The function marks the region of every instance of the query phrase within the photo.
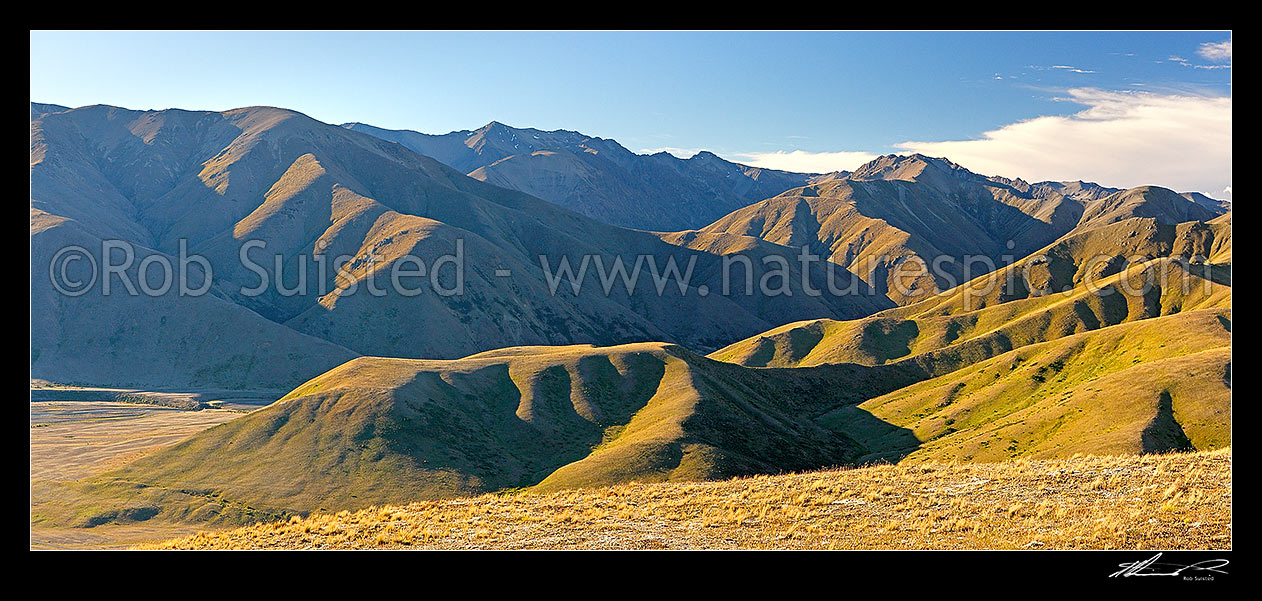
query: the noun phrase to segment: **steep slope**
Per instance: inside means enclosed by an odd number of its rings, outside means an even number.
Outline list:
[[[782,245],[807,248],[861,276],[867,283],[898,304],[912,304],[1045,246],[1067,234],[1081,232],[1133,217],[1150,217],[1167,224],[1210,219],[1219,214],[1167,190],[1151,187],[1120,191],[1082,182],[1028,184],[1023,181],[977,175],[947,160],[916,155],[888,155],[868,163],[847,177],[797,188],[732,213],[703,228],[701,232],[755,236]]]
[[[1186,192],[1179,195],[1215,213],[1220,213],[1231,210],[1231,202],[1211,198],[1199,192]]]
[[[808,182],[813,176],[746,166],[726,161],[707,151],[684,160],[664,152],[638,156],[614,141],[565,130],[545,131],[529,128],[514,128],[494,121],[481,128],[434,135],[405,130],[387,130],[360,123],[350,123],[342,126],[398,143],[414,151],[433,158],[479,180],[542,198],[606,223],[639,229],[670,231],[700,227],[733,210]]]
[[[1223,242],[1214,248],[1208,258],[1208,262],[1217,264],[1221,264],[1229,267],[1231,263],[1231,241],[1229,236]],[[1224,227],[1230,232],[1232,221],[1232,213],[1229,209],[1226,213],[1209,221],[1211,225]]]
[[[1230,287],[1230,265],[1217,265],[1211,258],[1231,249],[1231,224],[1192,221],[1171,225],[1149,218],[1132,218],[1127,220],[1069,235],[1055,243],[1002,269],[978,278],[937,297],[891,310],[888,314],[899,316],[922,316],[956,314],[1019,300],[1070,292],[1084,284],[1106,285],[1108,277],[1121,273],[1132,265],[1169,257],[1182,270],[1197,277],[1189,280],[1171,279],[1152,281],[1140,278],[1130,283],[1133,288],[1127,295],[1163,294],[1171,288],[1170,283],[1189,284],[1203,284],[1203,280]],[[1188,285],[1189,290],[1197,289],[1197,285]]]
[[[955,358],[947,362],[939,353],[938,363],[955,364],[981,360],[1021,346],[1120,323],[1202,308],[1231,307],[1230,265],[1204,263],[1206,257],[1219,256],[1231,247],[1229,226],[1191,222],[1170,227],[1151,219],[1135,218],[1066,238],[1022,260],[937,297],[853,321],[815,320],[789,324],[713,352],[711,358],[753,366],[791,367],[847,362],[875,365],[948,348]]]
[[[996,263],[1004,253],[1020,256],[1056,238],[1058,223],[1077,220],[1074,205],[1059,197],[1050,200],[1022,195],[1013,187],[978,176],[946,161],[917,155],[906,157],[892,155],[870,162],[843,179],[837,179],[798,188],[737,211],[702,229],[706,232],[756,236],[775,243],[793,247],[807,246],[811,251],[858,274],[882,294],[901,304],[944,290],[965,279],[963,260],[970,255],[989,257]],[[928,271],[936,257],[949,257],[951,262],[938,264],[940,274]],[[1013,249],[1006,246],[1007,240],[1015,241]]]
[[[30,118],[33,120],[47,114],[66,111],[69,107],[53,104],[30,102]]]
[[[374,504],[458,496],[538,484],[542,489],[638,481],[699,480],[845,464],[861,452],[855,443],[820,428],[804,416],[815,408],[798,393],[825,385],[815,372],[753,374],[744,368],[715,362],[673,345],[648,343],[613,347],[515,347],[450,361],[363,358],[354,360],[304,384],[273,405],[201,433],[101,477],[67,485],[67,499],[90,494],[95,508],[72,507],[55,519],[87,524],[113,519],[119,507],[160,506],[163,519],[236,521],[283,512],[365,507]],[[59,515],[55,504],[40,511],[44,517]]]
[[[358,353],[411,357],[452,358],[508,344],[597,343],[666,340],[711,349],[793,318],[860,316],[889,305],[869,296],[819,298],[798,294],[771,307],[759,295],[703,295],[700,289],[719,290],[720,256],[667,244],[656,235],[608,226],[536,198],[470,179],[433,160],[383,140],[319,122],[289,110],[259,107],[222,112],[138,111],[98,106],[47,114],[31,123],[32,236],[37,230],[36,215],[51,215],[50,228],[73,222],[98,239],[119,239],[167,255],[177,255],[181,246],[208,259],[214,276],[213,294],[296,331],[319,337]],[[631,295],[615,277],[611,293],[605,295],[595,262],[611,270],[617,260],[665,275],[673,261],[682,277],[692,265],[694,278],[682,286],[666,280],[660,295],[651,273],[641,274]],[[64,326],[33,331],[33,348],[74,348],[67,332],[99,326],[68,321],[38,304],[35,320]],[[418,271],[410,256],[441,268],[396,290],[390,285],[390,273]],[[577,274],[589,262],[581,292],[572,292],[565,278],[553,279],[563,257]],[[234,335],[237,327],[206,322],[206,330]],[[44,255],[36,254],[32,273],[50,273]],[[259,294],[245,292],[258,286],[261,272],[273,284]],[[306,378],[320,372],[323,364],[307,366]],[[55,367],[36,370],[56,381]],[[138,328],[135,339],[158,338]]]
[[[1188,195],[1181,195],[1170,190],[1155,186],[1143,186],[1117,192],[1088,205],[1078,224],[1073,231],[1078,232],[1135,217],[1153,218],[1163,223],[1179,223],[1189,221],[1208,221],[1225,212],[1227,208],[1208,206],[1196,201]]]
[[[120,280],[114,280],[112,294],[65,295],[57,291],[48,271],[54,256],[63,248],[82,247],[100,264],[102,241],[76,222],[31,209],[31,377],[60,383],[152,387],[193,387],[284,390],[356,356],[355,352],[323,340],[305,335],[268,320],[250,310],[212,294],[181,297],[177,286],[160,295],[129,294]],[[56,264],[71,281],[88,282],[95,276],[82,260],[67,264]],[[126,271],[129,279],[139,285],[139,266],[147,257],[160,255],[152,250],[137,246],[135,261]],[[199,270],[190,277],[190,288],[200,288],[205,278]],[[172,264],[179,263],[176,257],[167,257]]]
[[[1034,184],[1026,184],[1030,191],[1037,195],[1049,195],[1056,194],[1082,202],[1098,200],[1121,190],[1107,187],[1091,182],[1085,182],[1080,180],[1067,182],[1041,182]],[[1019,179],[1009,182],[1020,190],[1024,182]]]
[[[1113,326],[1024,347],[826,415],[818,421],[872,449],[884,449],[870,457],[899,458],[908,461],[997,461],[1016,457],[1063,458],[1079,453],[1129,454],[1230,447],[1231,379],[1231,334],[1229,312],[1219,309],[1207,309]],[[874,422],[887,423],[912,431],[913,437],[890,435],[888,428],[873,430],[866,425]]]
[[[142,222],[149,206],[137,204],[174,181],[180,171],[199,158],[194,139],[228,140],[228,130],[202,114],[170,110],[163,118],[107,107],[86,107],[79,109],[33,104],[31,138],[31,377],[55,382],[124,386],[286,389],[357,355],[351,350],[286,328],[226,299],[216,287],[201,296],[180,295],[178,283],[162,294],[144,294],[138,268],[149,257],[165,257],[169,265],[178,266],[178,244],[162,249],[149,226]],[[125,242],[135,255],[124,272],[131,288],[118,276],[104,275],[103,242]],[[85,294],[62,294],[53,281],[95,282]],[[205,273],[195,264],[188,272],[189,289],[201,289]],[[150,288],[161,289],[160,269],[149,269]],[[122,248],[111,252],[112,262],[123,263]],[[199,209],[199,214],[214,216],[215,204]],[[110,294],[104,293],[107,279],[113,287]],[[67,262],[79,252],[87,256]],[[181,135],[160,135],[173,130]]]

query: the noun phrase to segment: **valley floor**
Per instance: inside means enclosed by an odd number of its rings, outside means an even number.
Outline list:
[[[143,546],[147,548],[204,549],[332,549],[336,548],[437,549],[1225,549],[1231,548],[1231,450],[1166,455],[1077,457],[1065,460],[1018,460],[1004,463],[892,465],[701,483],[636,484],[544,494],[492,495],[320,515],[192,536]]]
[[[271,400],[237,399],[244,395],[212,391],[212,398],[230,398],[228,402],[216,405],[225,408],[196,411],[153,405],[110,401],[119,390],[107,389],[57,389],[32,387],[32,395],[75,400],[38,400],[30,402],[30,456],[32,521],[59,490],[48,483],[65,482],[105,472],[158,449],[175,444],[195,433],[242,416],[245,411]],[[100,526],[93,528],[50,527],[36,522],[31,529],[31,548],[117,548],[160,538],[190,534],[199,530],[193,526],[165,523],[144,523]],[[156,393],[179,399],[206,396],[201,390],[187,393]]]

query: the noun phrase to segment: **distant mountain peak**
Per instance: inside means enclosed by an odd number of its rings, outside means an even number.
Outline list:
[[[687,159],[685,160],[693,161],[691,160],[704,161],[721,161],[731,163],[723,159],[713,152],[706,150],[702,150],[697,152]]]
[[[489,122],[485,125],[473,131],[480,133],[514,133],[518,131],[518,129],[495,120]]]
[[[46,103],[42,103],[30,102],[31,115],[31,119],[35,119],[40,117],[43,115],[67,111],[72,109],[61,105]]]
[[[452,131],[446,134],[427,134],[406,130],[387,130],[356,122],[342,126],[398,143],[418,153],[429,156],[479,180],[537,196],[614,225],[660,231],[699,228],[736,209],[805,184],[813,175],[753,167],[729,161],[706,149],[684,159],[665,152],[638,155],[614,140],[563,129],[549,131],[532,128],[518,128],[493,120],[475,130]]]
[[[547,130],[530,127],[516,127],[494,120],[473,131],[477,133],[492,133],[513,136],[549,136],[554,137],[558,136],[574,140],[601,139],[576,131],[563,129]]]
[[[891,154],[881,156],[859,167],[850,175],[851,179],[861,180],[868,179],[903,180],[915,180],[929,172],[933,172],[955,178],[966,178],[981,177],[946,158],[931,157],[917,153],[908,155]]]

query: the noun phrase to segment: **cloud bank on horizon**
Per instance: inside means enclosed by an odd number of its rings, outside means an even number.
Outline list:
[[[1000,175],[1033,181],[1081,179],[1119,188],[1155,184],[1181,191],[1195,191],[1231,200],[1231,97],[1177,93],[1121,92],[1087,88],[1070,89],[1062,100],[1087,107],[1083,110],[1066,116],[1042,116],[1005,125],[971,140],[907,141],[894,145],[900,151],[947,158],[975,172],[986,175]],[[875,157],[872,153],[847,151],[814,153],[797,150],[732,155],[733,159],[754,166],[800,172],[852,170]],[[1230,61],[1230,42],[1202,47],[1201,55]]]
[[[757,167],[805,173],[824,173],[836,171],[850,171],[880,156],[872,153],[856,151],[825,152],[813,153],[801,150],[785,151],[780,151],[732,155],[740,162]]]

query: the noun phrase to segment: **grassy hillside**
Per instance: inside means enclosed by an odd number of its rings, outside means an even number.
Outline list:
[[[1215,257],[1230,252],[1231,236],[1230,224],[1191,221],[1171,225],[1152,218],[1133,218],[1068,236],[993,273],[978,277],[942,295],[889,311],[888,316],[920,316],[953,314],[1032,297],[1050,295],[1072,289],[1087,280],[1094,279],[1104,285],[1103,278],[1119,273],[1132,264],[1163,257],[1178,258],[1194,275],[1230,287],[1230,269],[1213,269]],[[1139,279],[1130,286],[1138,291],[1146,280]],[[1163,289],[1167,286],[1158,279],[1154,284]]]
[[[445,362],[361,357],[312,380],[271,406],[212,429],[102,476],[65,484],[40,498],[58,498],[32,512],[35,524],[83,525],[151,519],[192,522],[238,523],[279,516],[523,488],[544,491],[632,482],[705,480],[887,460],[917,462],[936,460],[985,461],[1031,457],[1063,458],[1079,453],[1134,454],[1230,446],[1230,322],[1226,310],[1208,309],[1111,326],[1017,349],[942,375],[934,374],[933,353],[879,366],[848,364],[786,369],[750,368],[709,360],[677,346],[649,343],[616,347],[517,347]]]
[[[243,521],[259,515],[364,507],[371,504],[449,497],[537,485],[541,490],[632,481],[696,480],[847,464],[863,452],[854,442],[820,427],[806,417],[820,412],[804,392],[828,385],[817,371],[752,376],[743,368],[710,360],[673,345],[648,343],[615,347],[520,347],[484,353],[452,362],[370,358],[355,359],[303,385],[273,405],[217,427],[102,476],[66,485],[65,504],[45,507],[34,520],[85,525],[128,518],[123,509],[159,507],[165,520]]]
[[[940,373],[1020,347],[1110,325],[1203,308],[1231,308],[1230,265],[1192,262],[1230,253],[1230,229],[1221,225],[1192,222],[1169,227],[1150,219],[1134,219],[1067,238],[1027,258],[936,297],[853,321],[815,320],[788,324],[716,351],[710,357],[751,366],[790,367],[850,362],[873,366],[932,352]]]
[[[1024,347],[823,415],[818,422],[858,441],[872,453],[864,459],[994,461],[1023,457],[1069,457],[1076,453],[1123,454],[1212,449],[1230,446],[1231,402],[1231,331],[1228,311],[1208,309],[1113,326]],[[892,435],[889,428],[871,429],[870,423],[884,423],[902,428]]]
[[[1232,542],[1231,452],[1221,452],[965,464],[887,465],[850,470],[758,477],[706,483],[637,484],[546,494],[489,495],[470,500],[426,502],[317,515],[221,532],[209,532],[141,547],[161,549],[665,549],[731,548],[822,549],[1230,549]]]

